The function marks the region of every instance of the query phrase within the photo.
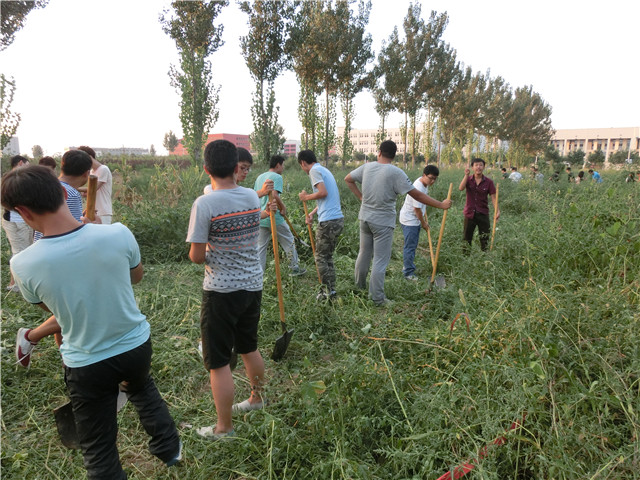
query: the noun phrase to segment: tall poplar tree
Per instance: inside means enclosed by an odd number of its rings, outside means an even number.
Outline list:
[[[282,127],[277,123],[278,117],[278,109],[275,105],[274,81],[282,70],[288,67],[289,61],[284,49],[286,39],[287,19],[292,15],[292,6],[289,1],[279,0],[254,0],[252,4],[247,1],[240,2],[240,9],[248,15],[249,31],[247,35],[240,38],[243,55],[252,77],[256,83],[256,89],[251,110],[252,114],[254,130],[251,136],[252,148],[258,152],[258,157],[268,163],[272,155],[278,153],[282,150],[285,140]]]
[[[228,0],[210,1],[174,1],[171,5],[173,12],[166,10],[159,16],[163,31],[175,41],[180,58],[180,68],[172,65],[169,72],[171,84],[181,94],[180,109],[180,118],[183,130],[184,145],[192,158],[192,162],[196,165],[201,163],[203,148],[210,129],[215,125],[219,115],[217,107],[219,96],[219,87],[215,87],[212,82],[212,70],[211,63],[208,59],[209,55],[223,45],[222,36],[223,25],[215,26],[214,21],[223,7],[228,5]]]

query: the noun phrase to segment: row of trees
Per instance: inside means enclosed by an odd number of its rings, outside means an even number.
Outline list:
[[[248,15],[248,33],[241,38],[242,53],[255,84],[252,109],[253,129],[251,141],[260,158],[266,160],[284,145],[284,132],[279,122],[273,83],[281,72],[292,68],[300,83],[299,116],[303,129],[302,146],[318,151],[327,160],[331,148],[336,144],[344,161],[352,157],[353,147],[349,135],[354,117],[353,102],[357,94],[366,88],[372,92],[381,121],[378,140],[386,138],[385,120],[395,111],[405,115],[402,126],[405,162],[410,155],[413,164],[419,152],[429,159],[435,150],[439,160],[442,146],[447,154],[468,155],[482,147],[495,153],[505,141],[512,156],[534,155],[542,151],[552,135],[550,106],[529,86],[512,89],[505,79],[478,72],[458,61],[455,49],[441,39],[449,20],[446,13],[431,12],[428,20],[423,19],[419,2],[410,6],[403,23],[402,34],[396,26],[374,61],[371,35],[367,32],[371,0],[309,0],[304,2],[289,0],[244,0],[239,3],[241,10]],[[172,66],[169,73],[172,83],[181,94],[181,118],[185,145],[195,162],[199,162],[206,135],[217,119],[218,88],[212,84],[209,55],[221,46],[222,27],[213,23],[228,0],[194,2],[175,1],[159,18],[165,32],[175,40],[180,56],[180,66]],[[344,136],[338,140],[335,135],[336,109],[339,101],[345,124]],[[424,129],[420,132],[417,127],[423,117]]]

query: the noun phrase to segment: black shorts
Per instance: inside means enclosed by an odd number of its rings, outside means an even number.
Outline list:
[[[257,331],[260,314],[262,291],[249,291],[243,290],[225,293],[204,290],[203,293],[200,319],[204,365],[208,370],[220,368],[229,364],[232,348],[239,354],[251,353],[257,349]]]

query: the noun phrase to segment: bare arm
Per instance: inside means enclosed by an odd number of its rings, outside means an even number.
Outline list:
[[[189,257],[192,262],[198,264],[203,264],[205,261],[206,247],[207,243],[191,243],[191,245],[189,253]]]
[[[470,169],[468,168],[466,168],[464,177],[461,182],[459,186],[459,190],[462,191],[464,191],[465,190],[468,179],[468,177],[470,173]]]
[[[137,266],[132,269],[130,269],[130,273],[131,283],[135,284],[139,283],[142,279],[144,274],[144,271],[142,263],[139,263]]]
[[[414,207],[414,212],[416,216],[420,222],[422,227],[424,230],[428,230],[429,226],[424,217],[422,213],[422,209]]]
[[[278,191],[274,190],[273,191],[273,196],[275,201],[277,205],[277,209],[279,210],[281,215],[284,216],[286,215],[286,208],[280,196]]]
[[[437,208],[443,209],[445,210],[450,208],[452,203],[451,200],[445,200],[441,202],[434,199],[415,188],[407,193],[413,198],[421,203]]]
[[[257,190],[258,197],[260,198],[269,194],[269,192],[273,190],[274,184],[273,180],[269,179],[267,179],[263,184],[262,188],[259,190]]]
[[[320,182],[315,185],[318,191],[313,193],[309,194],[304,190],[298,195],[301,201],[319,200],[328,196],[328,193],[324,184],[324,182]]]
[[[351,191],[358,199],[358,200],[362,201],[362,193],[359,189],[356,183],[353,179],[349,173],[344,179],[347,184],[348,187]]]

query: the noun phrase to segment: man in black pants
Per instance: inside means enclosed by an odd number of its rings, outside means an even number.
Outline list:
[[[500,212],[497,201],[495,185],[491,179],[483,175],[485,164],[484,160],[479,158],[473,158],[471,164],[471,169],[465,168],[465,175],[460,184],[459,189],[461,191],[466,190],[466,203],[464,209],[464,224],[463,237],[470,247],[476,226],[478,227],[481,250],[486,251],[488,244],[490,232],[490,226],[488,202],[488,198],[490,194],[496,216],[496,220],[500,217]],[[468,251],[468,246],[465,246],[465,252]],[[473,169],[473,175],[470,174]]]

